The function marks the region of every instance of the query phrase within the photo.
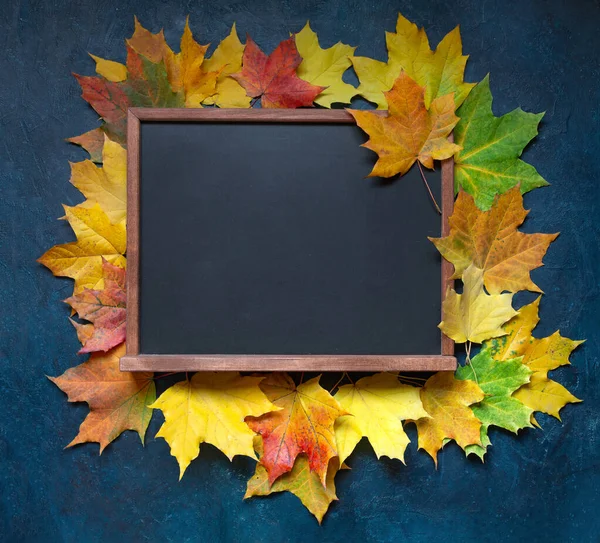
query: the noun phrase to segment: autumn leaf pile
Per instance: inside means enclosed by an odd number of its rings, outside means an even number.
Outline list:
[[[243,45],[234,26],[209,56],[209,46],[199,44],[186,23],[177,54],[166,42],[162,31],[153,35],[136,20],[134,35],[126,41],[127,59],[125,65],[92,55],[97,76],[76,75],[83,97],[101,118],[101,126],[68,140],[84,148],[91,158],[71,164],[71,183],[83,194],[84,202],[63,208],[76,240],[51,248],[38,260],[56,275],[74,279],[74,294],[65,300],[72,310],[71,320],[82,345],[80,353],[91,353],[88,360],[51,380],[74,402],[88,402],[90,411],[70,445],[97,441],[101,451],[127,429],[137,431],[143,442],[152,415],[159,410],[165,419],[156,437],[164,438],[178,463],[181,477],[206,442],[221,450],[229,459],[241,454],[257,460],[256,471],[247,484],[246,498],[286,491],[293,492],[320,522],[336,495],[335,478],[362,438],[368,439],[376,455],[403,461],[409,442],[405,425],[415,423],[419,446],[437,463],[440,450],[451,441],[483,460],[496,427],[513,432],[538,425],[536,411],[558,418],[565,404],[580,401],[548,374],[569,362],[570,353],[581,343],[555,333],[545,338],[534,337],[541,297],[518,309],[512,298],[519,291],[542,292],[531,278],[557,233],[527,234],[519,230],[526,217],[522,194],[548,183],[519,156],[536,133],[541,116],[517,110],[500,117],[494,117],[488,77],[477,85],[463,81],[466,60],[457,27],[432,50],[424,30],[399,15],[395,32],[386,32],[387,62],[354,55],[356,47],[338,43],[324,50],[308,24],[267,54],[248,36]],[[467,361],[454,373],[441,371],[421,381],[415,376],[381,373],[356,379],[346,373],[330,392],[321,386],[319,376],[303,381],[278,373],[248,376],[230,372],[185,375],[157,398],[154,375],[119,372],[119,359],[125,352],[126,182],[126,119],[128,107],[246,107],[290,108],[347,104],[358,94],[384,111],[349,110],[369,138],[365,146],[379,155],[371,176],[389,177],[404,173],[415,164],[433,169],[434,161],[454,157],[457,197],[448,235],[430,240],[454,267],[454,279],[462,282],[462,289],[447,291],[440,329],[455,341],[466,345]],[[347,69],[354,69],[360,82],[357,89],[342,79]],[[478,354],[472,353],[472,344],[482,344]]]

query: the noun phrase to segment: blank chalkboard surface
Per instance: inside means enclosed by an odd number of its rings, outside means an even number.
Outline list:
[[[426,236],[440,236],[443,222],[432,203],[416,167],[399,180],[365,179],[377,158],[373,152],[359,146],[367,139],[345,111],[295,110],[136,110],[129,111],[128,287],[127,356],[122,359],[122,369],[171,371],[208,369],[237,370],[305,369],[310,370],[452,369],[455,364],[451,343],[439,333],[443,278],[441,258]],[[440,168],[426,175],[437,200],[452,204],[452,186],[443,186]]]

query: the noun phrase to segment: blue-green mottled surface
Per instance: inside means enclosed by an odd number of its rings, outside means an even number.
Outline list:
[[[600,107],[599,84],[600,10],[598,2],[579,0],[492,1],[472,0],[439,1],[281,0],[179,2],[172,0],[3,0],[0,6],[0,366],[0,540],[5,541],[325,541],[334,542],[365,541],[598,541],[600,528],[598,450],[599,263]],[[253,464],[246,458],[232,462],[207,445],[179,483],[177,466],[163,439],[153,439],[161,421],[157,415],[149,428],[146,448],[141,447],[137,435],[127,432],[99,458],[97,444],[64,450],[87,411],[84,405],[68,405],[65,397],[43,374],[57,375],[77,362],[77,341],[62,300],[70,293],[71,282],[57,279],[34,261],[51,245],[72,239],[68,225],[54,220],[61,215],[60,203],[75,205],[82,198],[69,183],[69,160],[81,160],[85,154],[62,140],[95,127],[97,115],[79,98],[80,91],[70,72],[92,74],[94,64],[85,52],[124,61],[123,39],[132,33],[134,13],[153,31],[165,26],[167,38],[175,45],[189,12],[192,28],[202,41],[218,42],[236,20],[242,37],[248,31],[266,51],[310,20],[325,46],[340,40],[360,46],[357,54],[385,58],[384,30],[393,30],[397,10],[427,29],[433,43],[460,23],[466,52],[472,55],[466,75],[474,82],[490,71],[497,115],[519,106],[528,111],[546,111],[540,136],[525,155],[553,185],[525,196],[526,206],[532,208],[526,230],[561,233],[533,280],[545,290],[538,335],[560,330],[565,336],[589,339],[572,357],[573,366],[557,370],[555,376],[586,402],[563,409],[563,423],[540,415],[543,431],[526,430],[520,437],[491,431],[493,445],[485,465],[464,455],[454,444],[442,452],[438,469],[413,443],[407,452],[407,467],[396,461],[377,461],[365,442],[351,460],[352,470],[338,475],[339,502],[333,505],[321,529],[293,495],[241,501]]]

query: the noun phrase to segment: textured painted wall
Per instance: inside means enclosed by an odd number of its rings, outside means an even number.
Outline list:
[[[598,541],[600,536],[598,447],[599,265],[600,102],[599,87],[600,8],[595,0],[423,1],[299,0],[194,2],[170,0],[3,0],[0,7],[0,207],[0,413],[0,538],[4,541],[313,541],[489,541]],[[161,420],[156,415],[143,449],[136,434],[127,433],[99,458],[96,444],[61,450],[73,437],[86,412],[85,405],[67,405],[65,396],[43,376],[58,374],[76,363],[77,342],[61,300],[70,293],[71,281],[55,279],[34,260],[52,245],[71,239],[68,225],[57,221],[61,203],[76,205],[82,198],[69,184],[69,160],[81,160],[84,153],[62,140],[95,127],[96,115],[79,97],[80,91],[70,72],[92,74],[93,64],[86,51],[124,61],[123,38],[132,34],[134,14],[155,31],[164,25],[168,39],[175,45],[189,12],[193,29],[203,42],[223,39],[233,21],[268,51],[309,19],[326,46],[338,40],[359,45],[359,54],[385,58],[384,30],[393,30],[397,10],[428,30],[433,43],[460,22],[466,52],[472,55],[467,71],[468,80],[477,81],[490,71],[497,115],[519,106],[528,111],[547,111],[540,136],[525,155],[553,185],[526,196],[526,206],[531,208],[527,231],[562,232],[533,278],[545,291],[538,335],[560,329],[565,336],[589,339],[572,357],[573,365],[555,373],[585,403],[563,409],[563,423],[540,416],[544,431],[527,430],[519,437],[493,431],[493,444],[485,465],[465,457],[455,445],[441,453],[439,469],[413,445],[407,453],[407,467],[395,461],[377,461],[365,442],[351,460],[352,472],[338,475],[339,497],[321,528],[292,495],[242,502],[245,483],[252,470],[251,460],[237,459],[232,463],[208,445],[178,484],[178,467],[163,439],[153,440]]]

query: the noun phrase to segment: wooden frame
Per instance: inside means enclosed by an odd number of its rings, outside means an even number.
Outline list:
[[[212,355],[165,355],[139,354],[139,252],[140,218],[139,214],[140,132],[140,121],[216,122],[305,123],[335,123],[354,124],[354,118],[345,110],[299,109],[177,109],[132,108],[128,110],[127,133],[128,154],[127,175],[127,331],[126,355],[120,359],[121,371],[348,371],[448,371],[456,369],[456,359],[454,355],[454,341],[442,334],[440,355]],[[453,210],[454,162],[450,159],[442,162],[442,236],[449,234],[448,218]],[[441,273],[441,285],[442,299],[451,283],[452,265],[442,258]]]

